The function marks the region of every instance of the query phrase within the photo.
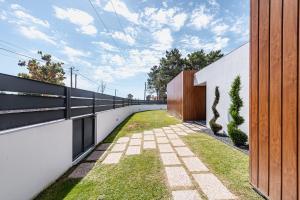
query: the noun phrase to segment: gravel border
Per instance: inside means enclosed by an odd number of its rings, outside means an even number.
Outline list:
[[[207,126],[200,122],[196,122],[192,121],[194,122],[186,122],[188,123],[202,126],[201,130],[200,131],[210,136],[215,138],[220,141],[242,152],[247,155],[249,155],[249,145],[240,147],[235,146],[231,140],[227,135],[225,136],[219,136],[214,134],[211,129],[206,127]]]

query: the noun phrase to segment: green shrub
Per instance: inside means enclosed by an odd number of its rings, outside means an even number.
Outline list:
[[[215,91],[215,99],[212,106],[213,115],[214,115],[212,119],[209,122],[209,126],[210,124],[211,130],[215,133],[213,134],[217,134],[222,128],[222,126],[220,124],[216,123],[216,121],[219,117],[220,116],[216,108],[217,104],[219,103],[220,95],[219,91],[218,86],[216,86]]]
[[[240,146],[245,145],[248,139],[247,135],[242,131],[239,128],[240,125],[244,123],[244,119],[240,114],[240,110],[243,105],[243,102],[239,94],[241,87],[241,83],[240,76],[237,76],[234,80],[232,84],[231,89],[229,94],[231,98],[231,104],[229,110],[230,115],[232,119],[231,120],[227,126],[228,132],[229,135],[231,139],[236,146]]]

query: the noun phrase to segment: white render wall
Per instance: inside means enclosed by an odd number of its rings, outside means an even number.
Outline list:
[[[249,132],[249,43],[247,43],[222,58],[199,71],[195,74],[194,81],[194,86],[201,85],[206,85],[206,122],[209,128],[209,121],[213,116],[212,109],[211,109],[215,96],[215,87],[219,85],[220,96],[220,100],[217,109],[220,114],[220,118],[216,121],[223,126],[223,130],[227,133],[227,125],[230,119],[229,111],[230,101],[229,91],[230,91],[232,82],[237,75],[240,75],[241,79],[241,89],[240,94],[244,104],[242,108],[240,114],[244,117],[245,121],[240,127],[247,135]]]
[[[72,120],[60,120],[62,121],[52,122],[15,129],[0,132],[0,199],[11,200],[21,200],[31,199],[52,183],[64,173],[73,165],[72,156]],[[129,116],[135,112],[150,110],[166,109],[166,105],[135,105],[96,113],[96,144],[100,142],[119,124]]]

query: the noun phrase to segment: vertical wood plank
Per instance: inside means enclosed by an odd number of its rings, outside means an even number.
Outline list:
[[[271,0],[270,19],[270,114],[270,150],[270,154],[269,191],[269,195],[270,199],[275,200],[281,200],[281,115],[282,117],[281,108],[281,100],[282,96],[281,92],[282,82],[282,32],[282,0]]]
[[[250,149],[250,180],[253,186],[258,187],[258,36],[258,24],[259,14],[258,10],[259,6],[259,0],[251,0],[251,6],[250,37],[250,119],[250,135],[249,139]]]
[[[259,128],[259,177],[258,184],[261,191],[265,196],[268,196],[269,184],[269,130],[269,38],[269,12],[270,0],[265,0],[260,2],[259,9],[259,124],[258,122]]]
[[[283,9],[283,98],[283,105],[283,123],[282,128],[283,132],[282,143],[282,150],[283,152],[282,157],[282,199],[291,200],[297,199],[297,127],[297,66],[297,58],[298,54],[297,50],[298,40],[297,41],[298,33],[298,0],[284,0]]]

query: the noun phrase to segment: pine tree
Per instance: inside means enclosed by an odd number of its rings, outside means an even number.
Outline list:
[[[222,129],[222,126],[220,124],[216,123],[216,121],[219,117],[220,116],[216,108],[217,104],[219,103],[220,95],[219,91],[218,86],[216,86],[215,91],[215,99],[212,106],[213,115],[214,115],[212,119],[209,122],[209,124],[211,128],[215,135],[216,134]]]
[[[243,102],[241,98],[239,93],[241,88],[241,83],[240,76],[237,76],[234,80],[232,84],[231,89],[229,94],[231,98],[231,104],[229,109],[229,113],[230,113],[232,119],[227,126],[229,135],[233,142],[236,146],[240,146],[245,145],[248,139],[247,135],[242,131],[239,128],[240,125],[244,123],[244,119],[240,114],[240,110],[243,105]]]

